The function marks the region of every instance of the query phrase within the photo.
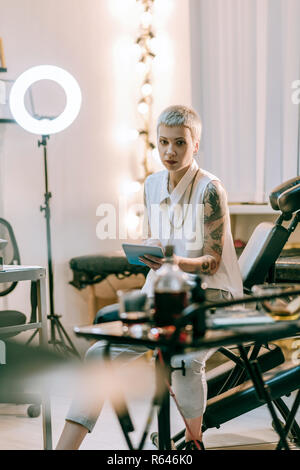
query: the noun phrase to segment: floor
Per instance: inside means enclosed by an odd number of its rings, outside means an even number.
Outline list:
[[[264,406],[222,425],[220,429],[210,429],[204,433],[204,442],[206,449],[211,450],[237,449],[258,450],[274,449],[277,442],[277,435],[272,428],[270,415],[267,408]],[[0,450],[43,449],[41,417],[35,418],[29,418],[26,413],[27,405],[14,405],[0,404]],[[117,450],[128,449],[118,421],[110,403],[106,403],[102,411],[101,417],[98,421],[93,432],[87,436],[81,447],[82,450]],[[67,375],[61,374],[57,382],[50,388],[51,400],[53,447],[56,445],[64,424],[64,419],[68,409],[74,386]],[[134,445],[139,442],[147,417],[153,390],[150,390],[147,376],[145,380],[141,380],[134,397],[128,397],[128,403],[130,414],[134,424],[135,430],[130,436]],[[177,410],[173,400],[171,398],[171,421],[172,435],[183,428],[183,421]],[[156,450],[148,437],[144,446],[144,450]],[[153,419],[149,434],[157,429],[156,417]],[[291,403],[293,399],[293,394],[286,402]],[[298,423],[300,423],[300,409],[297,416]],[[296,450],[298,448],[293,444],[292,448]],[[146,392],[142,388],[147,388]]]

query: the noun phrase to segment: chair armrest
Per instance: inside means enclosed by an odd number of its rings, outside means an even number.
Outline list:
[[[269,200],[272,208],[275,210],[282,210],[279,206],[278,201],[281,195],[286,191],[300,184],[300,176],[291,179],[281,184],[273,189],[269,196]]]

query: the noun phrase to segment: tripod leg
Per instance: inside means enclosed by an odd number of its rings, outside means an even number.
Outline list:
[[[59,343],[54,336],[54,340],[50,341],[54,346],[59,345],[60,345],[62,350],[65,352],[69,352],[80,358],[80,354],[79,354],[71,340],[66,331],[60,322],[58,316],[56,315],[52,315],[48,316],[50,320],[54,330],[56,326],[60,339]],[[66,344],[64,337],[66,338],[68,344]]]
[[[27,339],[26,345],[29,345],[34,338],[38,332],[38,328],[31,336],[28,340]]]

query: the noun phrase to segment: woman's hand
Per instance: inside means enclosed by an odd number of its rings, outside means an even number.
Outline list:
[[[143,257],[139,257],[139,260],[149,267],[150,268],[156,271],[160,268],[164,261],[164,258],[160,258],[150,255],[144,255]],[[143,241],[143,243],[147,246],[160,246],[164,253],[164,249],[160,241],[161,240],[149,238]]]
[[[165,261],[165,258],[160,258],[150,255],[146,254],[148,255],[144,255],[144,257],[139,257],[139,260],[144,263],[149,267],[155,271],[159,269]],[[179,264],[180,257],[175,255],[173,255],[174,264]]]
[[[144,255],[143,257],[139,257],[139,260],[142,262],[150,268],[156,271],[157,270],[161,267],[165,260],[165,258],[160,258],[150,255]]]

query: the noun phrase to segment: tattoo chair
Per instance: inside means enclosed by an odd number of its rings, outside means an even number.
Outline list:
[[[280,215],[274,224],[268,223],[260,223],[253,233],[239,259],[239,264],[242,275],[245,294],[251,294],[251,288],[256,284],[275,281],[275,263],[290,235],[295,229],[300,219],[300,176],[290,180],[275,188],[269,196],[271,207],[276,211],[280,210]],[[239,354],[235,353],[233,349],[221,348],[217,350],[226,357],[228,361],[207,373],[208,395],[207,407],[203,419],[203,431],[215,427],[219,429],[220,425],[263,405],[267,403],[258,397]],[[286,423],[290,428],[290,436],[295,442],[300,443],[300,429],[297,422],[289,423],[290,411],[282,397],[298,389],[300,382],[300,365],[290,364],[284,364],[285,358],[279,346],[272,344],[261,344],[256,343],[248,345],[248,357],[252,360],[257,359],[261,371],[264,375],[265,382],[270,391],[273,402]],[[184,431],[181,431],[172,438],[178,449],[182,449],[184,445]],[[283,225],[283,221],[291,221],[287,229]],[[299,407],[299,393],[298,391],[297,400]],[[157,437],[153,435],[153,443]]]
[[[258,226],[253,233],[239,260],[243,281],[245,294],[251,294],[251,287],[256,284],[274,281],[274,267],[277,259],[290,235],[295,229],[300,217],[300,177],[297,177],[275,188],[270,195],[270,202],[273,210],[280,210],[280,214],[275,224],[263,223]],[[248,374],[242,359],[239,355],[235,353],[235,349],[222,347],[218,350],[228,361],[207,373],[208,396],[208,402],[203,422],[203,431],[209,428],[216,427],[236,417],[244,414],[264,404],[256,395],[255,389],[248,380]],[[273,344],[264,344],[252,343],[247,346],[248,357],[252,360],[256,359],[262,373],[271,372],[267,382],[272,394],[275,405],[286,421],[290,418],[290,411],[281,397],[288,394],[297,389],[300,382],[300,366],[285,369],[279,372],[275,369],[286,361],[280,346]],[[178,449],[184,448],[184,430],[172,438]],[[300,429],[295,421],[290,429],[294,439],[300,442]],[[119,318],[105,318],[107,314],[103,312],[95,318],[94,323],[116,320]],[[283,221],[292,220],[288,228],[283,227]],[[157,433],[152,433],[152,442],[157,443]]]
[[[41,397],[37,394],[27,393],[20,391],[17,376],[15,382],[13,379],[8,385],[6,382],[6,392],[3,392],[0,386],[0,403],[30,404],[27,410],[28,417],[35,417],[39,416],[40,412]],[[0,238],[8,242],[1,248],[1,254],[3,258],[3,264],[10,265],[21,265],[19,250],[13,230],[9,222],[0,217]],[[27,319],[25,314],[19,311],[13,310],[2,310],[0,313],[0,339],[5,342],[5,340],[20,333],[6,333],[4,329],[7,327],[25,324]],[[36,283],[32,280],[31,287],[31,315],[30,322],[36,322],[37,297]],[[0,297],[4,297],[13,291],[16,287],[18,283],[14,282],[12,283],[0,283]],[[10,354],[8,348],[7,352],[6,363],[9,364]],[[5,368],[5,364],[0,364],[0,381],[1,379],[1,369]],[[9,388],[9,394],[7,391]]]

